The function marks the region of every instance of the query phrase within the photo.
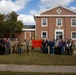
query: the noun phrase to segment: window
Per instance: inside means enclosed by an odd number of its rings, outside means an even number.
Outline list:
[[[71,23],[72,26],[76,26],[76,18],[72,18]]]
[[[72,40],[73,39],[76,39],[76,32],[73,31],[71,35]]]
[[[62,19],[61,18],[57,18],[56,21],[56,26],[62,26]]]
[[[47,26],[47,21],[48,23],[47,18],[42,18],[41,21],[41,25],[43,26]]]
[[[41,34],[42,39],[43,38],[47,38],[47,31],[42,31]]]

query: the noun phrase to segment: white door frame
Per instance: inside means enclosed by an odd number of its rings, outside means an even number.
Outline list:
[[[56,32],[62,32],[63,38],[64,40],[64,29],[55,29],[55,40],[56,38]]]

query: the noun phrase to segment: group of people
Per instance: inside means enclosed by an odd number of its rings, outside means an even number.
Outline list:
[[[31,49],[32,45],[32,43],[31,39],[24,40],[18,39],[16,39],[12,38],[14,39],[7,38],[9,39],[5,38],[0,38],[0,55],[8,54],[11,53],[9,54],[15,53],[22,54],[20,53],[25,52],[29,53]]]
[[[21,54],[23,52],[27,52],[28,53],[33,49],[35,49],[31,46],[33,45],[32,40],[28,38],[27,40],[23,39],[25,40],[18,39],[16,38],[17,39],[13,38],[14,39],[7,38],[9,39],[5,38],[0,38],[0,55],[8,54],[11,53],[9,54],[16,53]],[[44,39],[43,41],[42,39],[42,44],[41,49],[43,53],[48,53],[53,55],[56,54],[63,55],[61,54],[73,55],[74,50],[73,52],[74,48],[75,50],[75,43],[71,40],[67,39],[69,40],[65,41],[62,39],[50,40]]]
[[[62,39],[50,40],[52,41],[45,39],[44,39],[42,43],[42,47],[41,48],[43,53],[49,53],[53,55],[56,54],[63,55],[61,54],[73,55],[73,54],[75,47],[75,42],[74,44],[73,40],[67,39],[69,40],[65,41]]]

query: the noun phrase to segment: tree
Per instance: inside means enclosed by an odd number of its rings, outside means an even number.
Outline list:
[[[5,23],[7,27],[6,26],[7,29],[7,33],[9,30],[10,36],[11,38],[15,37],[15,32],[17,31],[21,31],[23,26],[23,25],[22,21],[18,21],[17,18],[18,18],[18,14],[16,12],[12,11],[12,12],[7,14],[6,16],[5,14]],[[9,29],[8,30],[8,28],[9,28]]]
[[[0,14],[0,36],[4,36],[4,31],[5,33],[4,29],[4,25],[3,21],[4,19],[4,15],[2,14]]]

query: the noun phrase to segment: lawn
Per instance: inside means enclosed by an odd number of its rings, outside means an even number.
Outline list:
[[[42,50],[36,49],[35,51],[28,53],[22,53],[21,55],[15,54],[4,55],[0,55],[0,64],[18,64],[22,65],[20,64],[31,65],[67,65],[68,67],[68,65],[72,66],[76,66],[76,55],[72,56],[68,55],[58,55],[44,54],[40,51]]]
[[[76,73],[38,73],[28,72],[24,73],[26,72],[0,72],[0,75],[76,75]]]

